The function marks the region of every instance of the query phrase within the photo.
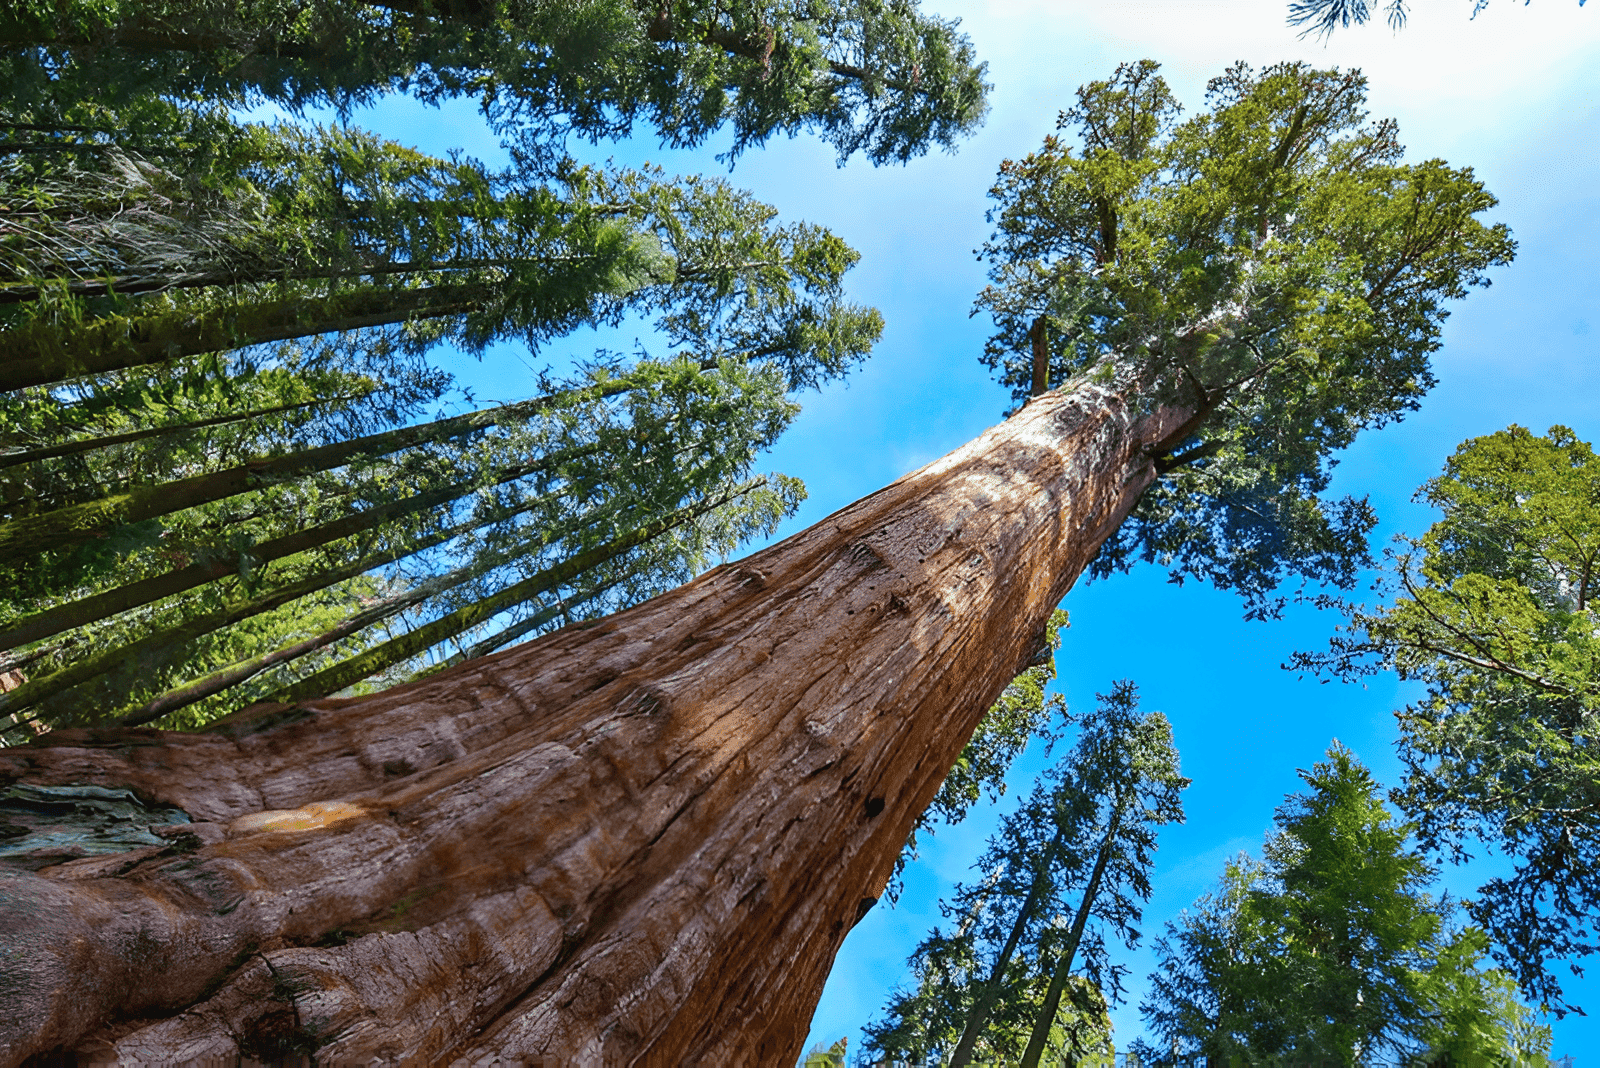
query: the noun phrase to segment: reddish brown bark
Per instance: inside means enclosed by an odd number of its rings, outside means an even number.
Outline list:
[[[590,628],[574,628],[372,697],[243,712],[227,729],[201,734],[54,731],[43,745],[0,752],[0,781],[130,787],[150,801],[182,807],[199,822],[180,847],[88,858],[30,873],[7,869],[0,884],[0,1060],[65,1046],[90,1059],[153,1063],[314,1051],[319,1063],[483,1063],[497,1056],[573,1064],[792,1064],[840,941],[881,890],[909,830],[996,694],[1032,657],[1048,615],[1156,474],[1153,458],[1178,442],[1192,413],[1168,408],[1141,416],[1101,387],[1047,394],[977,440],[781,543]]]

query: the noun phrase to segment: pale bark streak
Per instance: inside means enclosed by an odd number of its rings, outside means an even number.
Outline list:
[[[1030,657],[1049,614],[1156,475],[1153,462],[1193,413],[1166,408],[1141,416],[1099,386],[1044,395],[977,440],[776,546],[589,628],[573,628],[365,699],[310,702],[305,718],[249,733],[52,732],[49,746],[0,752],[0,780],[123,786],[234,830],[186,858],[151,858],[121,877],[64,881],[61,868],[7,878],[15,893],[0,903],[0,961],[45,939],[64,950],[29,963],[32,995],[0,1032],[8,1060],[62,1043],[146,1063],[182,1050],[235,1051],[272,1014],[320,1037],[319,1062],[436,1062],[559,1054],[564,1063],[792,1064],[836,950],[868,899],[877,898],[916,816],[929,802],[984,711]],[[115,1014],[163,1022],[90,1034]],[[354,936],[344,945],[315,945],[340,928]]]

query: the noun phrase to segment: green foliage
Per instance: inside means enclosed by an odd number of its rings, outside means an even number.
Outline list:
[[[1480,962],[1488,946],[1488,938],[1480,929],[1470,927],[1459,930],[1435,949],[1431,966],[1419,976],[1420,999],[1429,1009],[1416,1033],[1422,1051],[1414,1056],[1413,1063],[1430,1068],[1482,1065],[1491,1068],[1547,1068],[1552,1039],[1551,1027],[1538,1022],[1535,1013],[1517,1000],[1516,982],[1502,971],[1482,968]]]
[[[577,0],[556,4],[519,0],[331,3],[320,0],[71,0],[10,6],[0,20],[0,41],[9,46],[0,68],[14,108],[35,108],[54,118],[81,100],[201,95],[246,106],[267,98],[292,108],[327,102],[344,109],[392,91],[409,91],[430,102],[460,95],[477,99],[493,124],[512,136],[523,157],[549,168],[570,133],[595,141],[625,137],[641,122],[674,147],[695,146],[726,125],[734,131],[730,159],[776,136],[813,130],[837,147],[841,160],[859,151],[876,163],[908,160],[936,144],[949,147],[980,124],[986,109],[985,69],[953,22],[919,12],[914,3],[842,0],[819,4],[744,2],[731,5],[679,0],[646,6],[618,0]]]
[[[1382,802],[1380,787],[1349,750],[1335,742],[1325,760],[1301,775],[1310,790],[1286,798],[1259,862],[1243,855],[1227,865],[1217,890],[1202,897],[1155,942],[1161,965],[1141,1010],[1160,1044],[1146,1056],[1201,1054],[1227,1063],[1264,1064],[1313,1060],[1356,1066],[1387,1049],[1408,1064],[1542,1064],[1550,1033],[1510,996],[1515,987],[1503,973],[1478,967],[1486,937],[1473,927],[1445,935],[1446,907],[1425,893],[1434,872],[1408,841],[1412,826],[1396,821]]]
[[[432,158],[358,130],[222,124],[209,114],[177,110],[169,115],[171,130],[204,122],[217,137],[205,153],[158,165],[115,149],[49,161],[17,156],[0,195],[10,225],[0,248],[1,344],[30,354],[0,376],[0,384],[16,387],[281,339],[381,327],[388,352],[414,355],[443,340],[474,353],[497,341],[520,340],[532,350],[584,326],[618,325],[627,316],[648,316],[671,347],[704,363],[739,355],[783,362],[797,388],[844,373],[871,348],[883,326],[876,311],[844,301],[840,282],[858,255],[822,227],[777,222],[775,210],[721,181],[693,178],[665,181],[659,171],[605,171],[568,165],[544,182],[490,172],[470,160]]]
[[[842,1038],[828,1047],[820,1043],[804,1055],[800,1062],[799,1068],[844,1068],[846,1061],[847,1038]]]
[[[1393,121],[1367,123],[1362,75],[1281,63],[1258,72],[1238,64],[1210,82],[1207,110],[1185,120],[1153,61],[1121,65],[1110,80],[1087,84],[1057,126],[1077,132],[1080,148],[1052,135],[1038,152],[1002,164],[992,195],[995,232],[984,248],[992,280],[977,302],[997,324],[984,358],[1021,401],[1032,381],[1031,334],[1037,322],[1044,331],[1052,383],[1070,379],[1111,389],[1140,409],[1173,402],[1197,412],[1191,435],[1156,465],[1162,476],[1092,566],[1100,576],[1143,559],[1244,594],[1252,615],[1273,615],[1284,601],[1273,593],[1285,574],[1348,587],[1367,558],[1365,536],[1376,521],[1364,500],[1324,501],[1330,453],[1349,444],[1359,431],[1402,417],[1432,384],[1428,355],[1437,348],[1447,303],[1488,282],[1487,269],[1509,261],[1515,247],[1505,227],[1478,221],[1496,202],[1471,173],[1436,160],[1404,164]]]
[[[1351,1059],[1393,1040],[1400,1022],[1418,1017],[1420,1004],[1412,972],[1422,948],[1437,934],[1440,922],[1424,889],[1435,873],[1407,844],[1411,828],[1395,821],[1381,799],[1381,788],[1349,750],[1335,743],[1326,758],[1302,777],[1311,790],[1289,798],[1276,814],[1277,831],[1264,845],[1265,868],[1275,886],[1257,895],[1253,907],[1274,930],[1287,978],[1299,983],[1281,988],[1293,1001],[1290,1051]]]
[[[787,378],[776,364],[723,363],[708,371],[682,360],[636,368],[632,390],[613,398],[563,405],[465,442],[426,443],[395,455],[350,462],[332,476],[293,479],[246,494],[166,518],[166,533],[214,531],[211,552],[237,559],[236,576],[102,620],[27,652],[28,683],[0,697],[7,712],[31,707],[49,723],[101,722],[112,716],[148,717],[143,708],[174,707],[169,690],[220,668],[236,672],[263,653],[340,630],[347,616],[363,620],[365,638],[348,631],[300,656],[247,671],[226,694],[196,710],[201,720],[274,692],[386,638],[406,655],[386,653],[348,681],[403,666],[441,640],[421,626],[430,615],[461,616],[467,624],[442,637],[465,636],[510,609],[501,626],[544,608],[531,594],[505,603],[504,592],[556,568],[557,580],[538,586],[542,602],[598,582],[587,570],[601,567],[609,593],[589,609],[622,606],[672,587],[792,512],[805,493],[798,483],[779,476],[733,491],[748,474],[755,452],[775,439],[798,409],[787,397]],[[359,501],[374,510],[443,485],[442,506],[362,529],[321,549],[245,566],[253,543],[348,513]],[[165,576],[181,538],[162,538],[130,558],[128,575],[108,574],[101,590],[135,575]],[[409,617],[417,637],[401,640],[389,628]],[[93,593],[78,583],[55,592],[61,601]],[[14,613],[35,612],[40,600],[17,600]],[[561,462],[528,468],[530,457],[562,458]],[[686,510],[681,521],[662,527],[658,518]],[[499,606],[486,616],[478,605],[488,600]],[[364,585],[345,581],[370,570]]]
[[[1335,29],[1365,23],[1371,17],[1372,7],[1368,0],[1290,0],[1288,21],[1292,25],[1309,25],[1302,35],[1314,33],[1323,37],[1330,36]],[[1386,21],[1394,30],[1403,26],[1407,16],[1405,0],[1388,0],[1385,6]],[[1488,0],[1475,0],[1475,13],[1486,4]]]
[[[1299,656],[1301,666],[1355,676],[1385,667],[1427,684],[1427,697],[1397,713],[1406,778],[1394,798],[1417,823],[1419,838],[1427,848],[1456,859],[1467,856],[1473,839],[1514,859],[1512,874],[1487,881],[1467,907],[1525,992],[1560,1011],[1568,1009],[1550,962],[1576,963],[1597,950],[1588,925],[1600,898],[1600,796],[1600,759],[1592,723],[1600,704],[1600,620],[1594,600],[1600,585],[1600,459],[1565,426],[1542,437],[1515,426],[1464,442],[1418,496],[1440,510],[1443,518],[1391,560],[1397,596],[1391,606],[1351,610],[1351,625],[1328,654]]]
[[[1054,1056],[1109,1050],[1106,992],[1117,998],[1125,968],[1111,964],[1108,935],[1131,947],[1139,937],[1140,902],[1147,898],[1157,827],[1183,818],[1179,794],[1189,781],[1179,775],[1170,726],[1160,713],[1139,714],[1136,689],[1120,682],[1083,721],[1076,743],[1041,780],[1017,811],[1006,818],[973,867],[987,875],[976,885],[960,885],[940,909],[958,925],[950,935],[936,928],[910,958],[919,985],[892,994],[885,1021],[867,1027],[869,1050],[892,1056],[924,1057],[935,1051],[951,1054],[969,1028],[974,1040],[967,1055],[1013,1059],[1021,1055],[1042,1015],[1048,1014],[1046,1050]],[[1063,978],[1053,1012],[1048,992],[1060,967],[1082,971]]]
[[[920,944],[908,963],[918,983],[913,989],[893,991],[884,1010],[884,1018],[865,1027],[866,1050],[880,1057],[914,1064],[933,1063],[956,1047],[984,977],[970,938],[942,936],[937,930]],[[1018,959],[1008,967],[1002,980],[1004,992],[991,1009],[986,1027],[974,1046],[973,1064],[1013,1063],[1023,1052],[1050,980],[1029,961]],[[1105,999],[1097,987],[1084,976],[1073,976],[1052,1027],[1047,1049],[1051,1058],[1077,1057],[1076,1064],[1109,1068],[1113,1052],[1112,1027]]]
[[[0,594],[0,665],[25,681],[0,697],[0,712],[50,725],[152,721],[191,728],[266,695],[387,685],[466,653],[626,605],[673,587],[793,512],[805,490],[782,475],[751,481],[751,465],[798,411],[789,393],[848,373],[882,332],[878,312],[846,301],[841,280],[858,255],[822,227],[781,222],[772,208],[721,181],[565,165],[541,180],[426,155],[357,130],[238,124],[220,110],[139,100],[115,108],[83,102],[66,121],[18,126],[48,139],[50,151],[5,153],[0,202],[13,222],[0,241],[0,344],[20,354],[1,371],[0,439],[0,565],[12,573]],[[581,327],[614,324],[644,317],[669,351],[628,361],[609,353],[541,378],[542,398],[419,422],[425,405],[457,406],[427,354],[442,341],[473,352],[509,340],[533,353]],[[110,127],[125,119],[146,139],[182,149],[135,154],[114,143]]]
[[[1335,30],[1366,23],[1373,15],[1375,7],[1369,0],[1290,0],[1288,24],[1306,27],[1300,36],[1315,35],[1325,38],[1330,37]],[[1407,0],[1386,0],[1383,7],[1386,22],[1394,31],[1403,28],[1409,16]],[[1488,4],[1490,0],[1473,0],[1471,17],[1475,18]],[[1578,0],[1579,6],[1583,6],[1586,0]]]

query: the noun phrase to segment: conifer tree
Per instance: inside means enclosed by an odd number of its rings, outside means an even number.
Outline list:
[[[779,225],[772,209],[721,181],[692,178],[667,183],[658,172],[608,172],[568,166],[546,181],[490,172],[472,161],[435,159],[356,130],[230,124],[205,113],[176,109],[165,115],[164,134],[211,138],[189,155],[153,163],[111,145],[58,159],[11,155],[0,191],[8,225],[0,265],[0,387],[12,389],[282,340],[387,327],[392,349],[413,354],[445,339],[473,353],[498,340],[521,340],[533,350],[582,326],[614,324],[629,314],[654,316],[671,345],[693,349],[702,360],[739,354],[784,361],[802,385],[843,371],[862,355],[882,327],[875,313],[844,301],[838,282],[856,255],[826,230],[806,224]]]
[[[336,4],[305,0],[241,0],[220,4],[190,0],[71,2],[10,6],[0,20],[8,104],[37,125],[70,113],[81,100],[195,94],[249,104],[266,98],[295,108],[314,102],[346,107],[401,89],[432,101],[461,95],[478,99],[492,122],[515,138],[525,157],[550,163],[570,132],[593,140],[623,137],[641,123],[675,146],[694,146],[725,126],[733,127],[732,157],[777,135],[814,130],[836,147],[842,160],[860,151],[875,163],[905,161],[936,145],[951,147],[979,124],[986,109],[985,69],[954,22],[919,12],[915,3],[839,0],[805,6],[774,3],[709,4],[696,0],[649,4],[603,0],[554,5],[527,0],[375,0]]]
[[[960,886],[942,912],[961,919],[954,936],[935,930],[912,955],[922,981],[916,992],[896,995],[885,1022],[869,1030],[871,1044],[882,1054],[924,1056],[938,1049],[957,1068],[981,1052],[989,1058],[1037,1060],[1044,1055],[1082,1057],[1106,1045],[1105,990],[1115,999],[1124,969],[1110,963],[1105,934],[1112,931],[1131,944],[1148,884],[1156,826],[1183,819],[1179,792],[1189,783],[1179,775],[1168,722],[1158,712],[1140,716],[1133,684],[1120,682],[1082,722],[1078,742],[1037,786],[1023,807],[1007,818],[974,867],[990,874],[975,886]]]
[[[1259,862],[1245,854],[1228,864],[1217,888],[1167,927],[1155,946],[1162,965],[1140,1010],[1159,1041],[1154,1048],[1141,1044],[1143,1054],[1159,1065],[1169,1056],[1200,1055],[1220,1063],[1319,1062],[1353,1065],[1392,1055],[1405,1063],[1434,1066],[1479,1063],[1545,1064],[1550,1032],[1508,994],[1512,984],[1504,973],[1478,966],[1486,938],[1479,929],[1445,930],[1450,906],[1425,892],[1435,873],[1408,840],[1413,827],[1395,820],[1382,801],[1380,787],[1349,750],[1335,742],[1324,761],[1300,773],[1310,790],[1287,797]]]
[[[1495,954],[1528,995],[1562,1012],[1576,1008],[1563,998],[1555,961],[1577,969],[1597,948],[1589,920],[1600,901],[1600,801],[1594,794],[1598,758],[1589,725],[1600,700],[1600,459],[1569,428],[1557,426],[1542,436],[1514,427],[1463,442],[1418,495],[1443,513],[1422,537],[1408,542],[1390,560],[1394,603],[1372,609],[1351,607],[1351,625],[1327,654],[1300,656],[1302,666],[1358,677],[1383,667],[1427,684],[1427,697],[1397,712],[1406,775],[1394,799],[1417,824],[1420,841],[1439,857],[1458,859],[1482,846],[1513,860],[1511,873],[1488,880],[1466,905],[1473,921],[1491,937]]]
[[[357,131],[240,125],[208,111],[135,107],[147,132],[168,129],[195,150],[159,167],[90,140],[91,153],[18,158],[10,167],[18,226],[5,246],[1,343],[28,354],[5,363],[11,438],[29,443],[4,474],[10,506],[0,520],[0,564],[16,577],[0,627],[7,669],[25,673],[0,710],[54,724],[143,721],[273,672],[209,708],[212,714],[333,669],[327,659],[371,666],[341,686],[398,671],[444,639],[481,644],[487,603],[524,618],[596,584],[591,567],[621,571],[580,599],[592,611],[629,602],[776,521],[800,499],[799,484],[780,478],[727,495],[795,411],[786,394],[844,373],[866,353],[882,328],[877,312],[847,303],[840,281],[857,256],[821,227],[779,223],[773,210],[722,182],[568,168],[544,183],[491,174],[470,161],[434,159]],[[471,350],[514,337],[534,351],[577,328],[649,314],[672,354],[631,364],[605,356],[574,374],[546,375],[542,397],[419,422],[413,413],[447,386],[425,357],[441,341]],[[222,413],[90,438],[68,428],[102,419],[138,425],[178,384]],[[297,627],[297,609],[347,590],[344,617]],[[424,613],[467,614],[481,613],[446,635]],[[546,577],[536,592],[502,603],[504,588],[532,589],[518,565]],[[253,409],[265,386],[298,400]],[[354,655],[373,640],[391,652],[375,660]],[[677,554],[644,551],[645,539],[678,546]],[[363,639],[404,619],[416,629]],[[437,587],[441,570],[462,576]],[[377,597],[388,611],[356,604]]]

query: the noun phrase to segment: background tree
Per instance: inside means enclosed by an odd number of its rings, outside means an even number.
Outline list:
[[[1183,820],[1181,793],[1191,781],[1181,776],[1169,722],[1159,713],[1137,715],[1137,690],[1131,682],[1122,681],[1101,697],[1097,716],[1084,724],[1070,772],[1079,823],[1065,843],[1078,856],[1083,880],[1069,924],[1058,921],[1057,938],[1041,939],[1039,960],[1050,978],[1032,1023],[1030,1036],[1020,1062],[1022,1068],[1037,1068],[1044,1055],[1076,963],[1095,988],[1120,1001],[1123,967],[1109,964],[1108,934],[1132,949],[1141,936],[1135,925],[1142,919],[1142,904],[1149,898],[1158,827]]]
[[[1516,426],[1464,442],[1417,496],[1442,512],[1442,518],[1392,559],[1395,600],[1374,610],[1352,609],[1349,633],[1336,638],[1329,654],[1300,656],[1303,666],[1356,676],[1385,667],[1427,684],[1427,697],[1397,713],[1406,777],[1393,798],[1417,823],[1419,840],[1431,851],[1458,861],[1469,855],[1473,841],[1513,859],[1512,873],[1486,881],[1466,908],[1493,941],[1495,955],[1530,996],[1560,1012],[1575,1008],[1564,1000],[1551,962],[1566,961],[1575,970],[1596,948],[1588,921],[1600,901],[1600,797],[1596,797],[1597,757],[1589,721],[1600,706],[1600,655],[1595,598],[1600,589],[1600,463],[1590,446],[1559,425],[1542,437]]]
[[[494,125],[514,136],[524,158],[548,166],[558,160],[569,132],[594,140],[624,137],[641,121],[677,148],[696,145],[727,124],[734,128],[732,157],[777,135],[814,129],[838,148],[842,160],[860,150],[876,163],[906,161],[935,144],[951,147],[980,123],[987,107],[984,69],[954,22],[920,13],[914,3],[838,2],[798,7],[779,3],[710,4],[689,0],[651,5],[609,0],[555,6],[522,0],[462,4],[453,0],[386,0],[337,4],[308,0],[251,0],[222,4],[174,0],[102,3],[74,2],[12,5],[0,23],[11,108],[31,123],[78,120],[71,110],[78,101],[132,96],[200,94],[238,104],[269,99],[296,108],[319,102],[346,108],[401,89],[433,102],[456,95],[477,98]]]
[[[605,1057],[717,1063],[792,1059],[847,926],[879,897],[912,828],[1004,684],[1026,668],[1059,601],[1152,485],[1162,509],[1137,524],[1153,551],[1190,529],[1189,571],[1264,592],[1276,573],[1341,576],[1362,554],[1307,492],[1333,448],[1417,402],[1445,304],[1510,255],[1510,237],[1476,219],[1493,201],[1472,176],[1439,163],[1401,164],[1390,126],[1365,127],[1360,78],[1288,65],[1258,73],[1237,67],[1214,83],[1210,109],[1179,125],[1168,107],[1147,138],[1139,67],[1083,90],[1085,136],[1117,134],[1082,161],[1059,144],[1037,168],[1008,166],[1004,241],[1038,228],[1043,269],[1065,264],[1051,308],[1086,284],[1099,302],[1071,356],[1057,342],[1052,380],[1074,375],[965,447],[775,546],[619,614],[358,701],[313,700],[235,718],[208,734],[51,734],[53,745],[0,751],[0,766],[17,784],[113,786],[189,814],[197,847],[179,866],[151,854],[92,857],[71,872],[7,873],[6,961],[18,961],[19,1025],[4,1037],[19,1054],[79,1044],[112,1015],[152,1022],[108,1040],[129,1060],[316,1047],[319,1058],[511,1057],[580,1049]],[[1213,493],[1237,512],[1205,511]]]
[[[1280,1021],[1264,1011],[1273,999],[1269,934],[1249,906],[1251,895],[1264,879],[1260,864],[1245,853],[1227,863],[1216,890],[1202,896],[1166,926],[1165,934],[1153,943],[1161,968],[1150,975],[1151,992],[1139,1007],[1148,1027],[1158,1036],[1159,1048],[1146,1045],[1137,1048],[1156,1064],[1173,1055],[1200,1055],[1221,1064],[1247,1063],[1256,1048],[1281,1048],[1287,1037]]]
[[[1161,965],[1141,1010],[1160,1044],[1143,1050],[1150,1057],[1199,1054],[1218,1063],[1317,1060],[1354,1065],[1387,1051],[1408,1063],[1437,1065],[1479,1063],[1540,1064],[1549,1050],[1549,1029],[1535,1026],[1531,1012],[1506,996],[1510,982],[1503,973],[1478,967],[1485,936],[1473,927],[1445,934],[1449,906],[1424,892],[1434,872],[1408,842],[1411,826],[1396,822],[1383,804],[1380,787],[1347,749],[1335,743],[1324,762],[1300,774],[1311,790],[1285,799],[1260,863],[1245,855],[1228,864],[1217,891],[1203,897],[1155,942]]]
[[[1189,783],[1179,775],[1168,722],[1158,713],[1139,716],[1134,686],[1120,682],[1083,723],[1076,746],[1040,782],[1026,803],[1004,821],[975,866],[990,873],[979,885],[958,887],[944,913],[962,918],[953,938],[935,930],[912,957],[924,980],[915,994],[896,994],[888,1020],[872,1032],[879,1052],[924,1055],[937,1047],[958,1067],[979,1054],[1009,1060],[1026,1056],[1034,1037],[1055,1056],[1083,1056],[1106,1044],[1109,1035],[1092,1022],[1105,1016],[1104,987],[1118,994],[1120,969],[1109,965],[1103,926],[1132,941],[1147,883],[1156,826],[1183,818],[1178,793]],[[1068,982],[1077,961],[1086,974]]]
[[[843,373],[867,352],[882,326],[877,313],[845,302],[840,281],[857,256],[822,228],[778,223],[773,209],[722,183],[570,169],[546,184],[493,175],[469,161],[434,159],[356,131],[237,125],[208,112],[169,108],[156,115],[183,136],[216,135],[173,171],[107,151],[27,158],[12,168],[15,224],[0,255],[9,267],[8,341],[25,355],[7,362],[9,438],[30,445],[7,463],[0,553],[14,577],[0,627],[7,668],[26,675],[0,709],[40,724],[152,721],[202,701],[182,722],[191,725],[268,696],[335,692],[381,673],[411,673],[417,657],[499,619],[518,636],[567,621],[576,603],[599,612],[666,590],[791,510],[803,491],[790,479],[744,484],[755,453],[773,440],[796,411],[787,394]],[[544,381],[544,397],[416,424],[410,418],[448,384],[423,358],[441,340],[472,350],[508,337],[536,347],[579,328],[648,313],[673,353],[631,364],[610,356]],[[84,436],[83,427],[108,424],[123,432]]]
[[[847,1038],[842,1038],[830,1045],[819,1043],[807,1053],[801,1062],[800,1068],[843,1068],[846,1062],[847,1050]]]
[[[777,223],[775,210],[718,180],[663,181],[659,172],[602,172],[570,165],[548,181],[491,172],[469,160],[432,158],[357,130],[228,124],[210,113],[173,108],[161,134],[206,141],[193,154],[155,164],[99,141],[74,142],[89,154],[13,154],[4,186],[7,227],[0,258],[0,351],[10,350],[0,384],[12,389],[215,351],[342,331],[385,328],[391,354],[416,354],[443,340],[476,354],[497,340],[523,341],[532,351],[583,326],[614,325],[629,315],[653,316],[669,347],[693,349],[702,360],[739,354],[784,362],[806,384],[841,372],[862,356],[882,328],[876,313],[843,300],[838,281],[856,254],[819,226]]]
[[[1502,970],[1483,967],[1481,962],[1489,943],[1484,931],[1469,926],[1453,933],[1433,950],[1431,967],[1421,975],[1419,983],[1423,1001],[1429,1008],[1418,1030],[1419,1053],[1414,1056],[1418,1063],[1434,1068],[1480,1063],[1543,1068],[1550,1063],[1552,1028],[1539,1022],[1536,1013],[1517,999],[1516,982]]]

